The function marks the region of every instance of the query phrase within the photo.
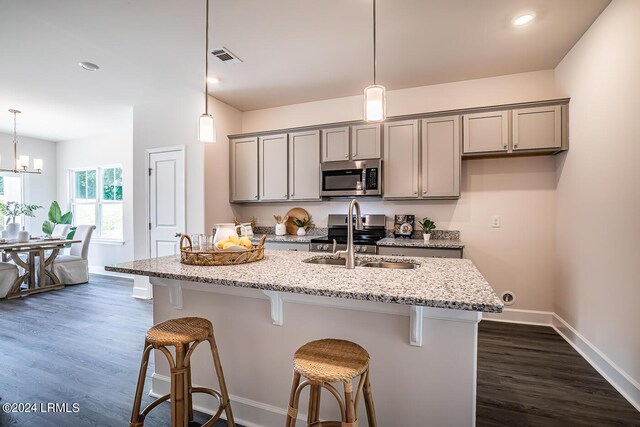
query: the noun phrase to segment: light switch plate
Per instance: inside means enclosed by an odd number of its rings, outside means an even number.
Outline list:
[[[499,215],[493,215],[491,219],[491,224],[492,228],[500,228],[501,224],[501,219]]]

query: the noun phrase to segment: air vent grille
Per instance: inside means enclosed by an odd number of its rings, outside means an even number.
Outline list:
[[[240,59],[226,48],[224,46],[219,48],[215,48],[211,53],[220,60],[225,63],[230,64],[243,62]]]

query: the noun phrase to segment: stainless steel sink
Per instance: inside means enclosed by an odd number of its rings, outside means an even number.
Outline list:
[[[366,262],[359,265],[362,267],[380,268],[393,269],[414,269],[418,267],[418,264],[411,263],[405,262]]]
[[[406,262],[391,262],[387,261],[375,262],[364,262],[360,260],[356,260],[356,266],[359,267],[380,268],[391,269],[413,269],[418,267],[420,265]],[[305,263],[325,265],[341,266],[345,266],[346,260],[342,258],[316,258],[314,259],[304,260]]]

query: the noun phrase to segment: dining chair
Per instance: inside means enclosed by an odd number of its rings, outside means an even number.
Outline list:
[[[5,298],[11,289],[18,277],[18,269],[15,264],[3,262],[0,262],[0,299]]]
[[[68,285],[87,283],[89,279],[88,256],[89,246],[93,231],[96,229],[95,225],[78,225],[74,235],[74,240],[79,240],[82,242],[72,244],[68,255],[58,255],[55,259],[52,265],[52,271],[60,280],[61,284]]]
[[[63,238],[66,238],[69,233],[71,226],[67,224],[56,224],[52,232],[51,236],[59,236]]]

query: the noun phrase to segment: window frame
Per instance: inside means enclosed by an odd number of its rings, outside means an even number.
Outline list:
[[[111,164],[107,165],[72,168],[68,170],[69,183],[68,190],[69,191],[68,206],[69,210],[73,213],[73,225],[77,227],[76,218],[76,205],[93,205],[95,216],[95,237],[91,241],[115,244],[124,244],[124,187],[122,191],[122,200],[105,200],[103,197],[103,179],[105,170],[119,168],[121,172],[121,181],[122,177],[123,168],[121,164]],[[122,206],[122,235],[115,238],[102,236],[103,205],[118,205]],[[76,199],[76,173],[83,171],[96,171],[96,199]],[[80,203],[76,200],[82,200]]]

